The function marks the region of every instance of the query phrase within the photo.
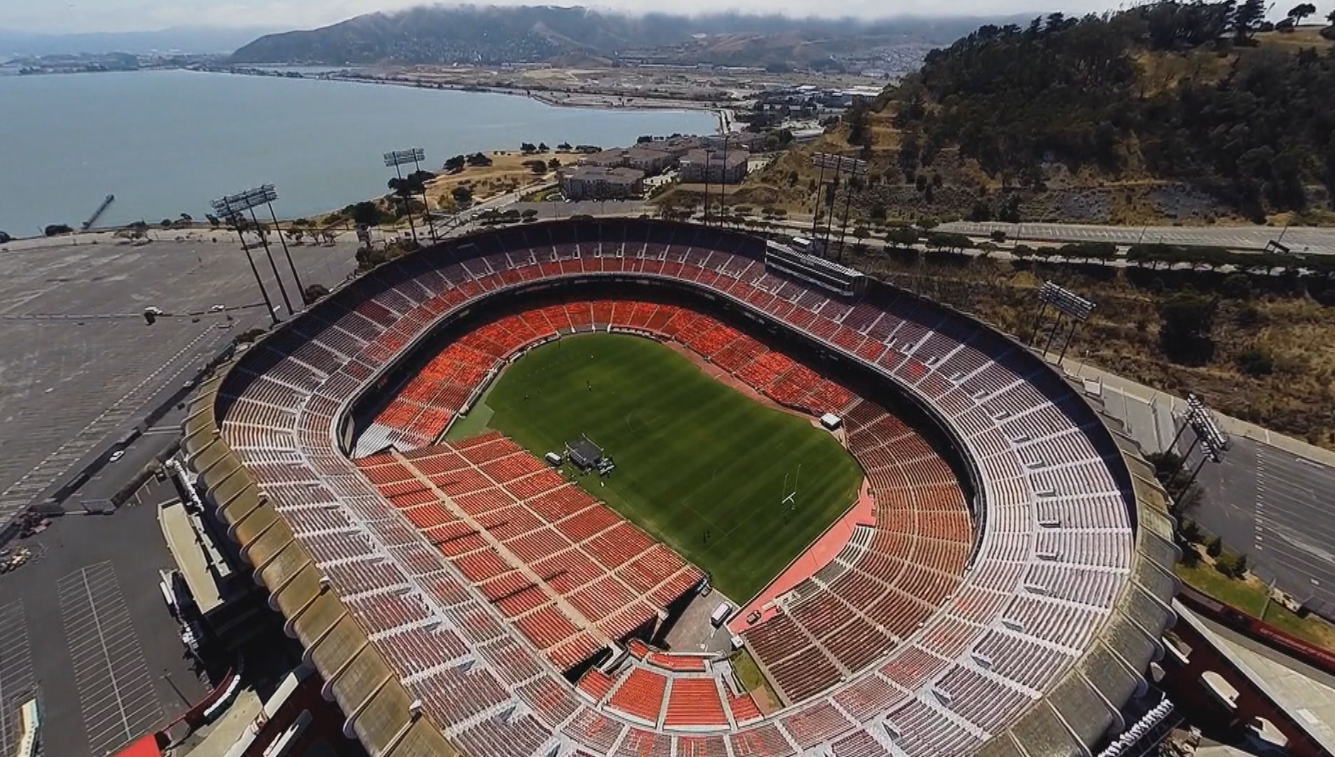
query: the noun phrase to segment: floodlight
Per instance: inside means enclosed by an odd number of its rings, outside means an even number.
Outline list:
[[[420,148],[412,148],[405,150],[400,150],[388,152],[384,154],[385,167],[394,167],[412,163],[413,164],[419,163],[425,159],[424,149]]]
[[[867,172],[867,161],[829,153],[816,153],[812,158],[813,165],[824,170],[834,170],[836,174],[844,173],[854,176],[865,176]]]
[[[1038,294],[1040,301],[1052,306],[1060,312],[1081,321],[1087,320],[1095,307],[1094,303],[1069,291],[1047,280],[1040,289]]]

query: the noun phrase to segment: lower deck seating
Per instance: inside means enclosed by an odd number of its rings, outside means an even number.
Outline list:
[[[512,441],[493,432],[460,443],[425,447],[406,454],[382,453],[357,460],[358,467],[383,496],[478,588],[526,639],[563,670],[579,664],[609,641],[619,641],[657,618],[658,610],[693,588],[703,575],[677,555],[586,495],[565,497],[576,506],[558,511],[533,506],[554,490],[547,489],[523,500],[505,485],[540,477],[551,472]],[[609,561],[597,548],[600,539],[608,539],[621,549],[619,560]],[[657,594],[644,595],[645,586],[662,587]]]

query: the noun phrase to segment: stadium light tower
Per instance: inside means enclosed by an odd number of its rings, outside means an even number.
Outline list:
[[[1230,445],[1230,440],[1219,428],[1204,401],[1193,393],[1189,393],[1187,399],[1188,406],[1183,420],[1183,424],[1168,447],[1169,451],[1175,452],[1177,445],[1188,428],[1192,430],[1194,439],[1179,459],[1176,468],[1168,478],[1169,482],[1173,481],[1182,470],[1190,456],[1200,447],[1202,453],[1182,490],[1182,496],[1190,489],[1207,460],[1219,465]]]
[[[304,288],[283,236],[278,227],[278,220],[272,204],[279,199],[273,184],[266,184],[251,190],[247,193],[256,199],[262,199],[268,209],[281,245],[298,290],[302,295],[302,300],[305,304]]]
[[[233,195],[212,201],[211,205],[216,214],[225,221],[231,223],[237,231],[244,251],[271,318],[272,323],[276,325],[279,321],[274,309],[273,303],[258,271],[245,238],[243,229],[244,217],[244,195]]]
[[[394,168],[401,187],[403,182],[402,166],[412,164],[415,168],[415,173],[421,171],[420,164],[426,158],[423,148],[411,148],[406,150],[391,151],[383,154],[385,166]],[[414,243],[418,241],[411,211],[411,207],[407,192],[403,190],[402,194]],[[436,241],[436,234],[430,212],[429,203],[424,184],[422,194],[432,241]]]
[[[1038,332],[1049,307],[1053,308],[1056,312],[1052,327],[1048,333],[1042,352],[1046,355],[1064,319],[1069,318],[1072,325],[1064,340],[1058,362],[1063,360],[1067,349],[1079,325],[1087,321],[1095,308],[1094,303],[1050,281],[1046,281],[1039,289],[1037,295],[1041,304],[1034,322],[1029,342],[1032,347],[1037,343]]]
[[[845,203],[840,235],[838,259],[841,260],[851,204],[853,179],[861,179],[867,175],[867,161],[836,154],[826,153],[818,153],[813,156],[813,162],[820,170],[818,203],[824,194],[824,177],[826,169],[833,171],[834,177],[830,182],[834,189],[830,194],[823,247],[828,250],[838,186],[842,176],[845,195]],[[813,238],[817,235],[818,222],[813,216]]]
[[[233,195],[227,196],[215,202],[214,208],[223,214],[233,218],[241,217],[244,212],[248,211],[269,262],[285,304],[289,313],[295,312],[274,260],[267,239],[267,235],[260,226],[255,211],[258,207],[268,205],[272,213],[271,201],[277,197],[273,185],[264,185]]]

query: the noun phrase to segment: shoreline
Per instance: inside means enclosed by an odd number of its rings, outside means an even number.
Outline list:
[[[713,116],[713,131],[699,123],[689,132],[704,135],[717,132],[736,123],[733,111],[707,102],[666,98],[638,98],[614,99],[609,96],[553,90],[527,91],[521,88],[486,86],[458,83],[424,83],[414,80],[399,80],[335,71],[293,71],[175,66],[144,68],[133,71],[93,72],[86,73],[127,73],[177,71],[196,73],[297,79],[397,86],[418,89],[434,89],[525,97],[551,107],[606,111],[610,114],[620,111],[659,112],[665,115],[669,112],[699,114],[708,112]],[[336,212],[347,205],[382,199],[382,194],[359,195],[345,203],[324,206],[313,211],[285,216],[280,219],[285,222],[308,218],[320,218]],[[15,241],[44,239],[40,225],[35,228],[21,224],[1,229],[11,233],[11,242],[0,246],[12,248]],[[128,225],[98,225],[86,230],[75,225],[76,235],[122,230]],[[28,75],[28,78],[47,77],[75,77],[85,72],[51,72]],[[514,151],[492,141],[481,149],[489,155]],[[156,232],[171,233],[152,222],[150,227]],[[163,217],[176,218],[176,212],[166,212]]]
[[[315,74],[299,72],[283,72],[279,69],[242,68],[175,69],[207,73],[268,78],[299,79],[401,87],[425,90],[452,91],[493,94],[527,98],[551,107],[614,111],[619,110],[653,111],[658,110],[702,111],[714,114],[716,123],[715,133],[726,133],[736,124],[735,109],[712,102],[683,98],[659,97],[629,97],[611,92],[588,92],[569,90],[468,83],[434,82],[418,79],[346,73],[342,71]]]

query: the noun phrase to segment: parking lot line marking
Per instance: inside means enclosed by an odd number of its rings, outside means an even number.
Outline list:
[[[57,588],[91,753],[100,756],[139,736],[159,719],[160,709],[146,663],[113,568],[108,561],[86,567],[59,580]]]
[[[9,755],[17,748],[19,706],[30,697],[36,694],[31,666],[31,659],[23,603],[20,599],[0,606],[0,754]]]

